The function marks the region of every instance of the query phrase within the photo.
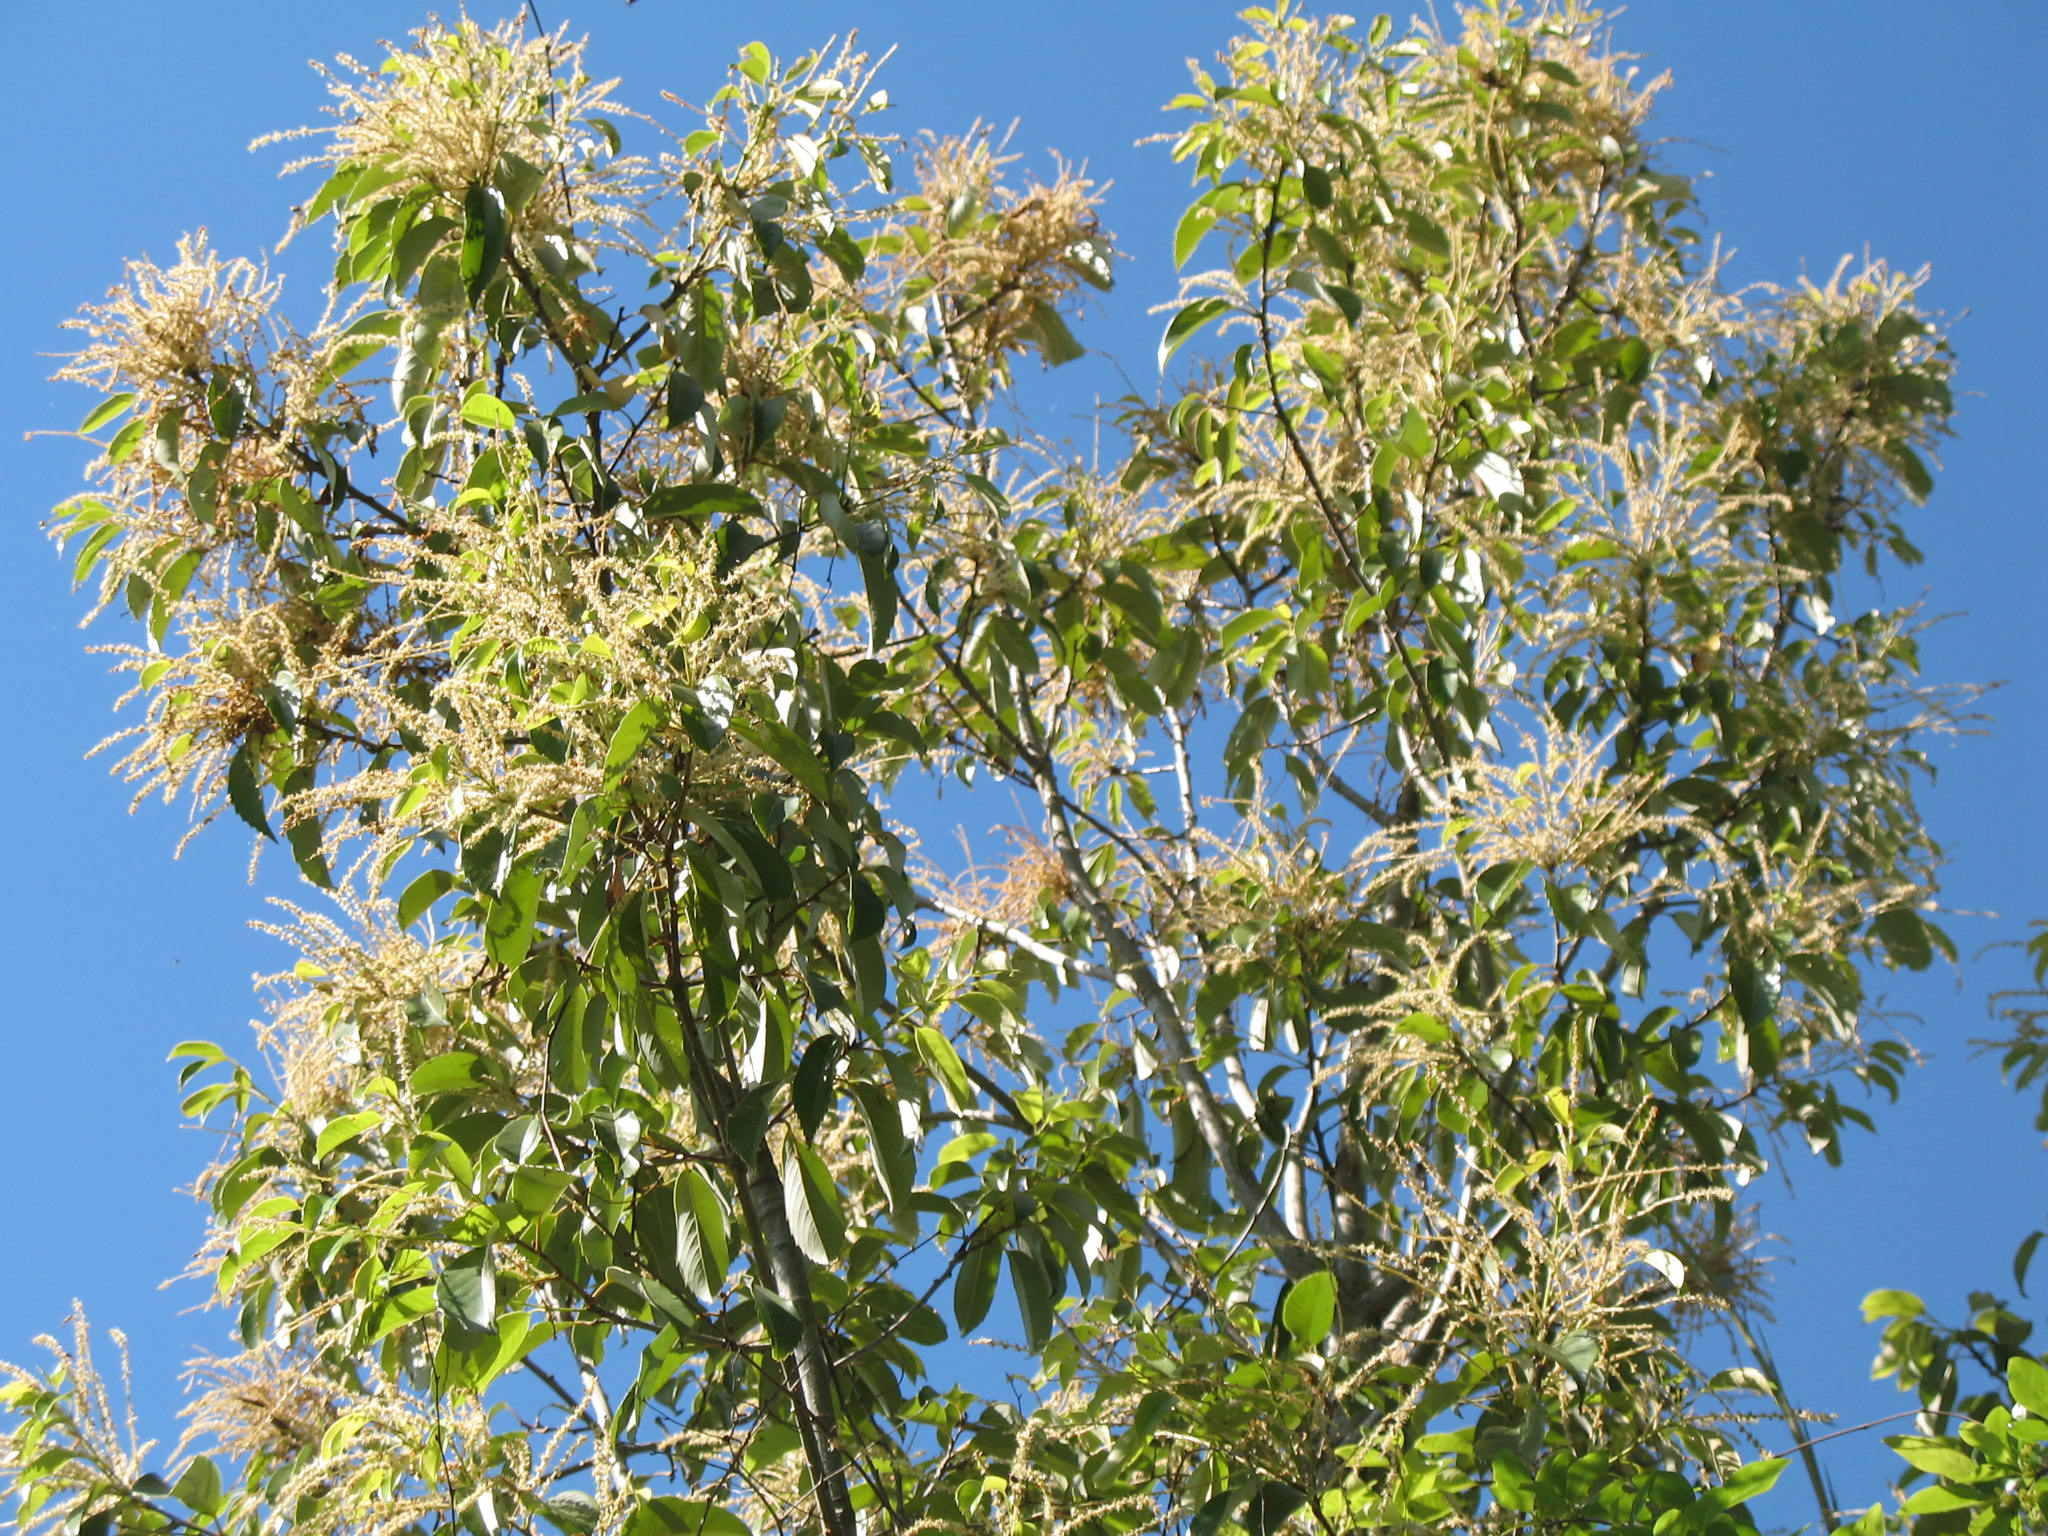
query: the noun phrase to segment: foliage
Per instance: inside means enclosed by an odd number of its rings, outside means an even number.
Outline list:
[[[278,925],[300,950],[259,1038],[271,1081],[200,1041],[179,1048],[188,1114],[235,1126],[203,1186],[213,1228],[199,1262],[244,1351],[199,1370],[186,1442],[158,1474],[118,1427],[80,1340],[6,1390],[23,1527],[120,1531],[829,1532],[1472,1529],[1739,1532],[1783,1463],[1744,1457],[1756,1372],[1704,1377],[1686,1329],[1757,1301],[1737,1195],[1784,1131],[1836,1159],[1857,1082],[1893,1089],[1908,1052],[1866,1026],[1861,964],[1923,968],[1951,946],[1930,917],[1938,855],[1912,804],[1923,744],[1955,706],[1915,679],[1915,614],[1869,604],[1865,573],[1916,557],[1900,525],[1950,413],[1949,351],[1903,277],[1879,265],[1787,290],[1729,294],[1644,130],[1651,98],[1587,11],[1475,9],[1455,35],[1266,11],[1177,105],[1196,192],[1174,242],[1189,275],[1160,352],[1184,371],[1121,411],[1122,461],[1091,466],[1007,423],[1019,365],[1079,355],[1070,320],[1117,260],[1081,174],[1022,184],[986,137],[924,143],[904,191],[863,56],[745,53],[692,132],[620,108],[565,37],[431,26],[373,70],[343,61],[301,224],[333,239],[328,313],[295,330],[266,271],[190,240],[82,316],[96,485],[59,512],[78,575],[143,624],[126,772],[283,845],[329,905]],[[2039,1365],[2013,1345],[2000,1363],[2024,1412],[1968,1409],[1986,1468],[2040,1424]],[[1037,823],[941,863],[949,793],[985,820],[989,785],[1030,804]],[[1021,1350],[1007,1388],[948,1342],[986,1334]],[[1901,1310],[1901,1361],[1952,1346]]]

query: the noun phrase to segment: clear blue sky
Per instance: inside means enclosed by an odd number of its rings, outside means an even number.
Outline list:
[[[256,252],[277,239],[297,190],[274,180],[281,152],[246,153],[255,135],[311,120],[323,98],[305,61],[344,50],[363,56],[424,18],[412,4],[378,0],[319,6],[262,0],[81,0],[0,8],[5,207],[0,244],[11,309],[0,366],[2,654],[13,658],[16,731],[0,755],[9,815],[0,870],[0,1168],[0,1357],[27,1360],[29,1336],[56,1325],[73,1295],[134,1337],[143,1402],[167,1439],[179,1365],[199,1346],[225,1347],[223,1316],[195,1313],[196,1287],[159,1291],[197,1242],[201,1211],[175,1194],[209,1156],[200,1133],[180,1129],[167,1050],[186,1037],[245,1042],[252,972],[280,968],[279,949],[242,926],[283,876],[248,885],[244,834],[224,825],[172,862],[183,810],[125,815],[128,793],[80,755],[111,728],[114,686],[75,628],[81,608],[38,526],[50,506],[79,487],[76,444],[21,433],[76,425],[83,392],[45,382],[64,316],[116,280],[125,255],[169,256],[179,233],[204,223],[223,252]],[[1939,8],[1893,0],[1640,0],[1616,21],[1621,44],[1677,77],[1659,118],[1675,168],[1710,174],[1703,200],[1739,283],[1823,275],[1851,251],[1935,268],[1928,301],[1953,315],[1966,395],[1936,497],[1911,525],[1929,560],[1891,591],[1955,614],[1925,648],[1937,680],[2003,680],[1990,735],[1938,748],[1941,777],[1924,806],[1952,856],[1947,900],[1974,915],[1951,924],[1966,959],[2048,913],[2048,668],[2042,667],[2045,298],[2048,6],[2037,0],[1959,0]],[[542,16],[591,34],[593,68],[625,77],[627,98],[657,107],[662,87],[701,99],[751,36],[787,54],[854,26],[871,46],[900,45],[888,76],[900,131],[1017,121],[1016,149],[1061,149],[1113,183],[1107,217],[1135,259],[1084,341],[1124,359],[1132,381],[1148,388],[1157,322],[1145,311],[1172,291],[1165,244],[1186,183],[1161,148],[1135,144],[1165,126],[1157,108],[1232,31],[1232,6],[1208,0],[1043,0],[1029,7],[896,0],[713,7],[686,0],[544,0]],[[1930,1063],[1838,1172],[1784,1147],[1791,1188],[1768,1192],[1764,1223],[1786,1239],[1773,1341],[1799,1399],[1856,1420],[1905,1405],[1865,1379],[1874,1341],[1855,1310],[1866,1289],[1903,1285],[1955,1316],[1970,1288],[2011,1289],[2006,1263],[2021,1234],[2048,1221],[2048,1166],[2024,1108],[1965,1043],[1986,1028],[1985,994],[2022,974],[2009,951],[1950,975],[1882,983]],[[1867,1503],[1888,1460],[1871,1435],[1829,1447],[1845,1501]],[[1077,380],[1076,407],[1122,383],[1103,368]]]

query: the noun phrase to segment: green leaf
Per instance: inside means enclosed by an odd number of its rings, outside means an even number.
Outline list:
[[[941,1032],[928,1026],[917,1026],[913,1032],[913,1040],[920,1059],[943,1086],[951,1107],[957,1112],[972,1109],[975,1100],[963,1063],[951,1044]]]
[[[660,714],[652,701],[642,700],[629,710],[615,731],[607,750],[605,765],[607,778],[619,774],[630,764],[642,745],[660,724]]]
[[[489,905],[484,934],[486,952],[494,962],[507,967],[516,966],[525,959],[534,936],[536,916],[542,885],[541,875],[529,860],[523,860],[504,875],[497,898]]]
[[[1939,1485],[1919,1489],[1901,1504],[1900,1512],[1911,1515],[1940,1514],[1981,1506],[1986,1500],[1986,1494]]]
[[[579,1489],[549,1495],[541,1504],[540,1513],[567,1536],[583,1536],[595,1529],[601,1518],[601,1509],[594,1497]]]
[[[2024,1355],[2015,1355],[2007,1364],[2007,1383],[2014,1401],[2036,1418],[2048,1420],[2048,1366]]]
[[[1205,203],[1196,203],[1187,209],[1177,225],[1173,241],[1174,262],[1176,269],[1184,267],[1204,238],[1218,220],[1217,210]]]
[[[1708,1500],[1717,1510],[1730,1510],[1769,1491],[1775,1485],[1787,1464],[1786,1458],[1766,1458],[1743,1465],[1727,1476],[1721,1485],[1707,1491]]]
[[[1334,1326],[1336,1310],[1336,1285],[1334,1276],[1329,1271],[1320,1271],[1295,1281],[1289,1290],[1282,1305],[1281,1319],[1288,1332],[1301,1347],[1312,1350],[1328,1338]]]
[[[979,1326],[986,1317],[993,1302],[999,1272],[1000,1249],[997,1244],[984,1239],[971,1245],[962,1256],[955,1278],[952,1295],[953,1313],[962,1336]]]
[[[1231,309],[1229,302],[1223,298],[1211,296],[1195,300],[1182,306],[1174,315],[1167,328],[1158,352],[1158,367],[1163,371],[1174,354],[1203,327]]]
[[[710,1501],[662,1495],[650,1498],[626,1518],[622,1536],[753,1536],[747,1524],[731,1511]]]
[[[1108,241],[1098,236],[1084,235],[1063,253],[1062,263],[1091,286],[1102,291],[1109,291],[1114,285],[1114,252]]]
[[[172,1494],[195,1513],[210,1519],[220,1511],[223,1498],[223,1480],[217,1466],[207,1455],[196,1455],[173,1484]]]
[[[1892,908],[1879,914],[1872,925],[1872,931],[1883,944],[1888,959],[1895,966],[1915,971],[1925,970],[1931,965],[1934,954],[1933,943],[1926,922],[1918,913],[1906,908]]]
[[[848,931],[849,940],[855,943],[874,938],[882,933],[886,924],[887,906],[882,896],[876,891],[873,881],[857,870],[850,878],[849,886],[851,921]]]
[[[1503,1509],[1527,1513],[1535,1508],[1536,1489],[1528,1467],[1514,1454],[1506,1454],[1494,1459],[1492,1466],[1494,1499]]]
[[[900,594],[895,573],[898,560],[893,544],[885,553],[873,553],[863,550],[858,555],[869,605],[869,654],[879,653],[892,636],[900,601]]]
[[[914,1194],[915,1156],[903,1128],[895,1099],[874,1083],[855,1082],[848,1084],[868,1131],[869,1158],[887,1193],[891,1214],[901,1214],[910,1208]]]
[[[444,867],[425,871],[408,883],[397,904],[397,922],[401,928],[409,928],[455,885],[455,874]]]
[[[1045,1268],[1034,1255],[1020,1248],[1011,1248],[1006,1255],[1013,1289],[1017,1298],[1027,1347],[1034,1351],[1042,1350],[1050,1337],[1054,1326],[1054,1300]]]
[[[1575,1378],[1583,1382],[1597,1364],[1600,1356],[1600,1345],[1597,1337],[1585,1330],[1575,1329],[1560,1336],[1552,1345],[1544,1346],[1544,1351],[1569,1369]]]
[[[1293,1485],[1273,1480],[1263,1482],[1238,1519],[1250,1536],[1280,1536],[1288,1521],[1308,1503],[1308,1494]]]
[[[1887,1438],[1886,1442],[1901,1458],[1918,1470],[1953,1481],[1972,1482],[1985,1475],[1991,1469],[1982,1467],[1953,1441],[1938,1437],[1901,1435]]]
[[[494,1269],[488,1248],[479,1248],[445,1265],[435,1286],[435,1303],[456,1343],[466,1347],[497,1338],[497,1300]]]
[[[792,1102],[806,1136],[813,1137],[835,1097],[835,1067],[844,1048],[844,1041],[835,1034],[824,1034],[815,1039],[805,1051],[794,1073],[791,1090]]]
[[[834,1180],[819,1154],[803,1143],[792,1142],[787,1152],[783,1173],[784,1210],[799,1247],[814,1262],[825,1266],[834,1262],[845,1249],[845,1220]]]
[[[2039,1246],[2048,1233],[2038,1229],[2024,1237],[2015,1252],[2011,1265],[2019,1295],[2025,1296],[2027,1278],[2033,1258]]]
[[[491,430],[510,433],[518,428],[518,417],[510,406],[486,392],[480,391],[469,395],[462,404],[461,417],[464,422]]]
[[[414,1094],[424,1096],[472,1088],[489,1083],[491,1078],[482,1071],[483,1058],[473,1051],[457,1050],[436,1056],[415,1069],[410,1076],[409,1085]]]
[[[107,447],[106,458],[109,463],[120,464],[133,455],[147,431],[148,423],[144,420],[138,419],[123,426],[115,435]]]
[[[1189,1524],[1189,1536],[1219,1536],[1224,1526],[1252,1495],[1252,1484],[1237,1483],[1206,1501],[1193,1515]]]
[[[245,741],[230,759],[227,777],[227,790],[231,807],[242,820],[271,841],[276,841],[276,835],[269,824],[257,774],[253,743]]]
[[[742,487],[724,482],[700,482],[659,488],[648,496],[641,508],[643,516],[653,519],[661,519],[719,514],[767,516],[767,510],[754,494]]]
[[[701,1299],[711,1300],[722,1290],[730,1263],[725,1211],[707,1180],[694,1169],[685,1167],[670,1188],[674,1216],[676,1266],[689,1289]]]
[[[233,439],[239,434],[247,413],[248,399],[240,384],[226,373],[217,371],[207,383],[207,410],[209,423],[216,437],[225,442]]]
[[[1047,365],[1056,367],[1084,356],[1086,350],[1073,335],[1064,318],[1052,304],[1041,299],[1034,304],[1026,323],[1018,329],[1020,337],[1035,343]]]
[[[802,1343],[804,1330],[801,1318],[790,1302],[765,1286],[755,1285],[751,1291],[757,1316],[768,1333],[772,1349],[779,1358],[785,1356]]]
[[[470,305],[475,306],[497,273],[505,252],[506,224],[502,195],[492,186],[474,186],[465,192],[463,204],[464,216],[459,271],[464,292]]]
[[[1883,1318],[1914,1318],[1924,1315],[1926,1308],[1921,1298],[1912,1293],[1896,1289],[1879,1289],[1868,1293],[1862,1302],[1863,1321],[1867,1324]]]
[[[365,1132],[382,1124],[384,1119],[382,1112],[374,1109],[366,1109],[342,1116],[332,1121],[321,1130],[316,1140],[315,1162],[323,1161],[334,1151]]]
[[[133,392],[121,392],[108,397],[88,413],[77,430],[82,434],[93,432],[122,415],[131,408],[137,397]]]

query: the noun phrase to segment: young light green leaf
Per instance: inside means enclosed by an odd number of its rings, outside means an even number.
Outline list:
[[[131,408],[137,397],[133,392],[120,392],[108,397],[90,411],[77,429],[80,434],[90,433],[116,419]]]
[[[2015,1354],[2007,1365],[2007,1383],[2013,1399],[2034,1418],[2048,1421],[2048,1365],[2024,1355]]]
[[[1326,1270],[1305,1276],[1294,1282],[1282,1306],[1282,1320],[1288,1332],[1301,1347],[1312,1350],[1328,1339],[1334,1325],[1336,1312],[1336,1285],[1334,1276]]]

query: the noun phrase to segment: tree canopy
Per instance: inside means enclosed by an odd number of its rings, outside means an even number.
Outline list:
[[[21,1526],[83,1535],[553,1531],[565,1536],[802,1532],[1754,1531],[1748,1505],[1799,1454],[1830,1526],[1840,1513],[1765,1353],[1717,1371],[1702,1331],[1746,1327],[1764,1293],[1738,1194],[1788,1133],[1830,1157],[1910,1054],[1866,1019],[1865,974],[1953,957],[1914,791],[1960,700],[1917,677],[1919,617],[1869,578],[1918,558],[1905,526],[1952,411],[1950,349],[1907,276],[1874,262],[1784,289],[1730,291],[1647,127],[1653,96],[1589,9],[1476,7],[1442,30],[1263,9],[1181,99],[1170,153],[1193,178],[1156,389],[1115,406],[1091,455],[1037,432],[1017,407],[1015,374],[1079,357],[1086,299],[1117,273],[1098,189],[1072,165],[1033,180],[988,136],[894,140],[871,60],[848,46],[781,62],[756,44],[684,126],[627,108],[565,33],[431,24],[376,64],[337,63],[294,235],[332,243],[326,313],[294,317],[268,269],[192,238],[85,311],[62,377],[91,386],[92,487],[56,514],[77,577],[136,623],[128,777],[279,847],[309,889],[275,926],[297,948],[247,1064],[206,1041],[178,1048],[187,1115],[227,1126],[197,1264],[240,1344],[196,1371],[183,1446],[145,1463],[109,1403],[82,1333],[1,1391]],[[2017,1314],[1987,1295],[1953,1328],[1901,1291],[1874,1292],[1889,1369],[1925,1408],[1897,1447],[1918,1487],[1856,1530],[2038,1530],[2048,1374]],[[2048,1072],[2037,1016],[2017,998],[2007,1066],[2023,1087]]]

